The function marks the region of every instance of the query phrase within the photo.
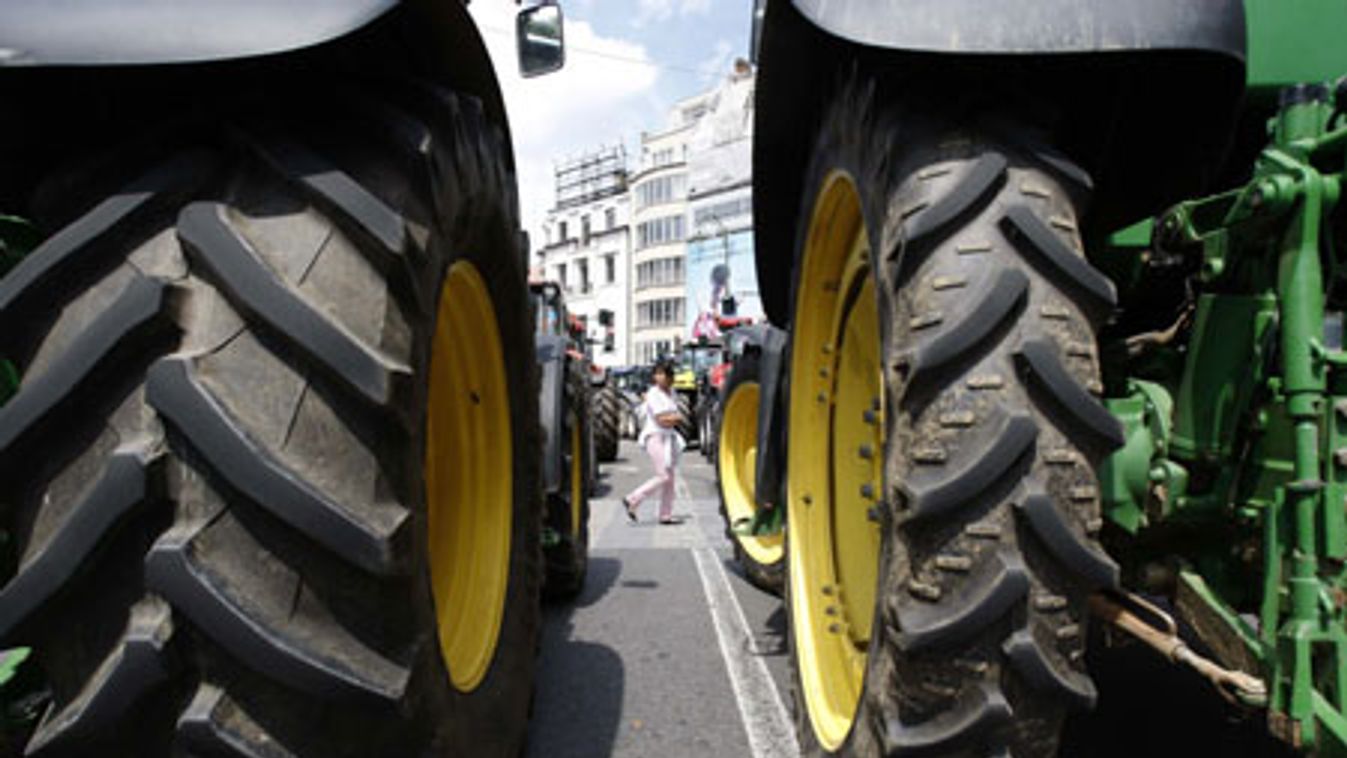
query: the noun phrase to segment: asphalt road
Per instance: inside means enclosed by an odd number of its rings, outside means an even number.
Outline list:
[[[713,470],[694,449],[683,454],[675,513],[686,521],[674,527],[655,523],[656,502],[645,502],[638,525],[627,522],[618,499],[650,475],[649,463],[634,443],[623,441],[617,463],[603,465],[598,490],[591,501],[591,557],[586,587],[576,601],[547,605],[534,711],[529,728],[529,758],[740,756],[773,758],[798,755],[791,718],[785,615],[779,600],[750,586],[737,569],[720,517]],[[1212,695],[1206,684],[1136,645],[1092,644],[1088,660],[1101,694],[1096,712],[1069,721],[1059,755],[1065,758],[1204,756],[1261,758],[1290,755],[1270,740],[1257,717],[1233,711]],[[1091,634],[1105,633],[1095,624]]]
[[[682,455],[674,514],[685,519],[679,526],[658,525],[654,499],[644,502],[639,524],[628,523],[619,499],[650,475],[649,461],[633,442],[623,441],[616,463],[602,465],[599,485],[591,503],[589,572],[584,590],[575,602],[547,606],[536,699],[529,734],[529,756],[553,758],[603,756],[790,756],[798,753],[789,721],[785,620],[779,600],[750,586],[736,568],[719,513],[713,470],[694,449]],[[752,732],[745,726],[745,710],[754,725]]]

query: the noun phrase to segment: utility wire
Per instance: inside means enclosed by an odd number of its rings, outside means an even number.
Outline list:
[[[566,53],[577,52],[594,57],[640,65],[698,76],[705,76],[712,75],[702,68],[695,67],[684,64],[663,63],[646,59],[623,55],[577,45],[567,42],[565,46]],[[515,37],[514,32],[496,27],[482,25],[478,27],[484,32],[502,36]]]

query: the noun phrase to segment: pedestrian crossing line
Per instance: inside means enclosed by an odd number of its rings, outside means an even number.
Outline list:
[[[749,651],[750,628],[744,613],[735,596],[720,558],[713,549],[704,545],[690,549],[700,577],[722,655],[754,758],[784,758],[798,756],[800,752],[795,738],[793,726],[781,695],[763,660]]]

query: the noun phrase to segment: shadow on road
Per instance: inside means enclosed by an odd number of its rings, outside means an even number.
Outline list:
[[[591,555],[584,589],[574,601],[544,605],[545,620],[537,686],[528,733],[527,757],[556,758],[611,755],[621,719],[625,679],[624,665],[618,653],[610,646],[573,639],[574,624],[570,621],[576,611],[598,602],[614,585],[621,571],[621,560]]]

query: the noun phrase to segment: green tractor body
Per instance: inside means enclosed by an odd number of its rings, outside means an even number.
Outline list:
[[[543,539],[547,570],[543,591],[554,597],[572,597],[582,589],[587,570],[589,501],[597,468],[591,399],[590,364],[584,330],[568,311],[561,287],[554,282],[537,282],[529,284],[535,319],[537,360],[539,368],[539,415],[544,437],[541,471],[547,511]]]
[[[770,319],[788,330],[790,346],[762,352],[782,366],[759,377],[764,393],[789,392],[758,424],[758,505],[783,500],[799,733],[806,754],[1052,754],[1063,713],[1095,703],[1079,631],[1089,615],[1130,631],[1201,675],[1290,748],[1319,755],[1347,755],[1347,257],[1347,213],[1340,202],[1347,173],[1347,2],[1091,3],[978,6],[796,1],[759,3],[755,205],[759,283]],[[790,460],[776,480],[763,481],[761,467],[774,458]]]

